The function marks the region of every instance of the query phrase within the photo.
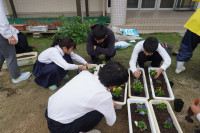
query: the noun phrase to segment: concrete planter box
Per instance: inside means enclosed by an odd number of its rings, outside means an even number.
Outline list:
[[[21,31],[25,31],[26,27],[26,24],[9,24],[14,27],[18,30]]]
[[[29,52],[27,53],[17,54],[17,59],[18,57],[17,62],[18,66],[22,66],[34,64],[37,58],[37,52]],[[7,65],[5,60],[2,67],[2,69],[7,69]],[[29,56],[27,55],[33,55],[29,57],[27,57],[25,56]],[[23,58],[18,58],[21,57]],[[24,57],[22,57],[23,55]]]
[[[31,32],[47,32],[48,30],[48,26],[27,26],[26,29]]]
[[[133,129],[132,124],[135,124],[133,123],[132,122],[131,111],[130,104],[134,103],[145,104],[146,108],[147,106],[148,116],[149,122],[151,129],[151,133],[157,133],[156,130],[153,118],[149,104],[146,99],[134,99],[130,98],[127,100],[128,114],[129,128],[129,133],[133,133]]]
[[[149,94],[147,84],[145,73],[143,68],[137,68],[138,71],[139,69],[142,73],[143,79],[143,83],[144,87],[145,97],[136,96],[132,96],[131,93],[131,85],[132,87],[131,78],[131,71],[132,70],[128,69],[129,77],[129,82],[128,80],[129,84],[129,88],[128,93],[130,98],[143,98],[148,100],[149,98]]]
[[[155,99],[162,100],[166,100],[170,101],[174,100],[174,94],[173,94],[171,86],[170,86],[168,78],[164,70],[162,73],[163,77],[164,75],[165,82],[167,86],[168,94],[169,92],[169,97],[157,97],[155,94],[153,83],[152,79],[150,75],[150,70],[157,70],[160,68],[153,67],[149,67],[148,70],[148,72],[150,83],[151,88],[152,92],[152,97]]]
[[[162,100],[151,100],[150,99],[149,104],[152,114],[156,129],[156,131],[157,133],[161,133],[160,130],[159,125],[158,127],[158,122],[156,118],[155,111],[154,113],[153,105],[162,104],[160,103],[165,103],[167,106],[168,113],[170,114],[171,118],[173,121],[173,123],[178,132],[179,133],[183,133],[181,128],[172,109],[168,101]]]

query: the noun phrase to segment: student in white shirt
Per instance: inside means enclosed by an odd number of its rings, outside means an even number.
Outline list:
[[[136,78],[139,78],[141,73],[140,71],[137,71],[136,66],[136,61],[137,61],[139,66],[143,68],[144,68],[144,63],[147,61],[152,61],[151,64],[152,67],[160,67],[157,71],[157,75],[154,77],[156,78],[164,71],[169,67],[171,63],[171,59],[167,52],[166,51],[159,43],[156,37],[150,37],[145,40],[146,41],[141,41],[136,44],[134,48],[130,62],[129,61],[130,68],[132,72]],[[162,59],[164,60],[163,64],[160,66]]]
[[[93,129],[101,120],[104,116],[108,125],[111,126],[115,123],[116,119],[116,115],[114,107],[116,106],[116,103],[112,100],[112,96],[110,90],[114,88],[127,82],[128,78],[128,73],[126,68],[119,63],[114,62],[110,62],[103,66],[100,70],[98,76],[96,76],[87,71],[83,71],[67,83],[49,98],[48,102],[48,106],[45,114],[50,132],[53,133],[72,133],[87,132]]]
[[[76,47],[76,44],[71,38],[67,37],[62,39],[58,38],[55,38],[51,47],[45,50],[39,55],[37,60],[34,65],[33,72],[33,73],[35,77],[35,81],[37,84],[42,86],[46,88],[48,87],[52,90],[58,89],[57,88],[56,84],[61,81],[64,77],[68,77],[67,72],[69,70],[73,70],[77,69],[84,70],[86,69],[86,67],[82,65],[75,65],[72,60],[74,60],[85,65],[89,68],[90,68],[90,65],[81,57],[73,52],[73,51]]]
[[[6,61],[6,63],[10,73],[11,73],[12,81],[13,83],[17,83],[21,81],[25,80],[29,78],[31,74],[30,72],[20,73],[20,70],[18,66],[17,61],[16,55],[15,46],[18,42],[18,35],[19,31],[10,25],[5,14],[3,6],[3,2],[4,1],[0,0],[0,71],[2,67],[4,61]]]

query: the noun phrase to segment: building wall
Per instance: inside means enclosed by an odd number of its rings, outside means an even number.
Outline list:
[[[197,9],[200,8],[200,3],[199,1],[197,8]]]
[[[18,17],[54,17],[63,14],[66,16],[72,16],[76,15],[77,12],[76,7],[76,0],[13,0]],[[103,9],[103,0],[89,0],[89,11],[90,15],[98,16],[102,15]],[[85,0],[81,0],[82,2],[82,7],[83,5],[82,11],[85,12]],[[6,11],[7,15],[12,14],[11,8],[7,8]],[[7,7],[10,7],[9,1],[7,0],[3,0],[4,2],[5,4],[6,2]]]

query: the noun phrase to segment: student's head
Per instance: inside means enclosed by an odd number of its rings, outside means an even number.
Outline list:
[[[107,37],[107,30],[105,26],[101,24],[97,24],[93,26],[92,27],[94,40],[98,43],[102,43]]]
[[[117,62],[110,62],[103,66],[105,67],[101,68],[100,69],[99,74],[98,74],[100,82],[106,87],[108,87],[119,86],[125,83],[126,81],[127,83],[128,77],[128,72],[126,68],[119,63]]]
[[[64,53],[69,54],[74,50],[72,49],[76,49],[76,44],[71,38],[67,37],[66,37],[62,39],[58,37],[54,38],[53,44],[50,46],[53,47],[57,45],[59,45],[59,46],[63,51]]]
[[[148,37],[144,42],[143,46],[144,50],[144,54],[148,56],[149,55],[153,54],[156,50],[158,47],[158,39],[154,37]]]

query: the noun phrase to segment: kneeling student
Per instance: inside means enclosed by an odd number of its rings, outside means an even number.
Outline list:
[[[35,77],[35,81],[37,84],[42,86],[46,88],[48,87],[53,90],[57,89],[57,88],[56,84],[61,81],[66,76],[68,76],[67,73],[68,70],[73,70],[77,69],[84,70],[86,69],[86,67],[82,65],[75,65],[72,60],[72,59],[87,66],[89,69],[90,67],[90,65],[81,57],[73,52],[73,48],[74,50],[76,48],[76,44],[71,38],[67,37],[62,39],[58,38],[55,38],[51,47],[43,51],[39,56],[36,62],[35,63],[33,70],[33,74]]]
[[[98,76],[96,76],[87,71],[83,71],[67,83],[65,85],[49,98],[48,102],[48,106],[45,114],[50,132],[53,133],[72,133],[87,132],[91,130],[100,122],[103,117],[105,117],[107,123],[110,127],[115,123],[116,119],[116,115],[114,107],[116,106],[116,103],[112,100],[112,96],[110,91],[117,86],[124,84],[128,79],[128,73],[126,68],[120,64],[113,62],[108,62],[104,67],[100,69]]]
[[[159,67],[159,66],[161,67],[157,70],[157,76],[156,74],[155,78],[158,78],[159,75],[170,66],[171,62],[171,58],[170,57],[166,51],[159,43],[156,37],[150,37],[145,40],[146,41],[141,41],[136,44],[133,51],[130,62],[129,61],[130,69],[136,78],[139,78],[141,73],[140,71],[137,71],[136,66],[136,60],[138,63],[139,67],[145,68],[144,67],[144,63],[147,61],[152,61],[151,64],[152,67]],[[164,60],[163,64],[160,66],[160,64],[162,60]]]

